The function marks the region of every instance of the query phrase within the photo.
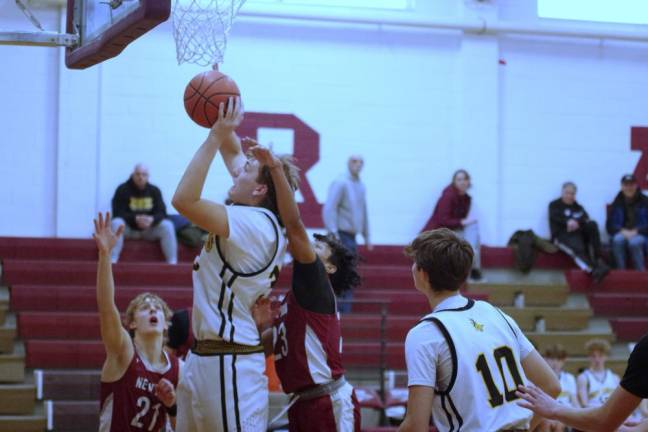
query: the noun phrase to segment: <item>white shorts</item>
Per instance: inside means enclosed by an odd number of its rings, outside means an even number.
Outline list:
[[[266,432],[268,419],[268,385],[265,370],[265,358],[263,353],[230,355],[199,356],[190,352],[187,358],[182,377],[177,389],[177,404],[178,408],[176,432]]]

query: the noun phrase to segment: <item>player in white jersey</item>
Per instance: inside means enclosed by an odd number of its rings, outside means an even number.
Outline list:
[[[555,344],[546,348],[544,355],[545,359],[552,369],[558,378],[560,383],[561,391],[559,395],[556,399],[560,404],[570,407],[578,407],[576,379],[573,375],[563,370],[564,364],[567,357],[567,353],[563,346],[559,344]],[[537,431],[540,432],[562,432],[566,431],[566,426],[555,420],[543,420]]]
[[[269,170],[243,154],[240,140],[234,131],[244,117],[240,100],[230,98],[226,111],[221,103],[218,120],[188,166],[173,198],[173,206],[183,215],[210,234],[199,257],[194,261],[193,274],[194,296],[192,314],[192,328],[195,344],[187,358],[184,374],[177,391],[178,407],[177,430],[181,432],[266,431],[268,404],[267,379],[264,374],[265,360],[258,332],[250,311],[251,307],[260,297],[267,296],[280,271],[287,243],[277,213],[276,197]],[[201,198],[204,182],[216,153],[220,153],[234,183],[228,192],[228,206]],[[297,188],[297,169],[286,159],[283,165],[292,187]]]
[[[577,377],[578,397],[579,401],[582,407],[597,407],[603,405],[618,385],[620,381],[619,376],[614,373],[609,369],[604,366],[611,348],[610,343],[603,339],[592,339],[586,343],[585,347],[588,354],[590,363],[588,368]]]
[[[455,431],[482,432],[533,430],[537,422],[530,411],[519,407],[515,402],[517,385],[531,381],[554,396],[560,392],[558,381],[551,369],[520,330],[515,321],[487,302],[470,300],[460,294],[459,289],[464,288],[472,265],[473,253],[471,246],[447,228],[422,232],[406,249],[406,253],[413,258],[412,272],[416,288],[426,296],[432,309],[408,334],[405,345],[409,392],[406,416],[399,431],[428,431],[431,413],[437,429],[441,432]]]

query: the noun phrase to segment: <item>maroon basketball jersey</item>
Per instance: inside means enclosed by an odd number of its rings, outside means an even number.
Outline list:
[[[290,393],[303,390],[314,385],[326,383],[338,378],[344,374],[341,358],[342,343],[339,318],[337,313],[329,314],[312,312],[300,307],[292,290],[286,294],[280,308],[280,316],[274,321],[273,336],[275,363],[276,370],[284,391]]]
[[[163,373],[154,372],[148,369],[135,349],[133,358],[124,375],[117,381],[109,383],[101,382],[101,395],[100,432],[118,432],[161,431],[166,422],[166,409],[162,402],[155,396],[155,386],[161,378],[167,378],[176,388],[179,376],[179,361],[175,356],[166,354],[169,364],[168,369]]]

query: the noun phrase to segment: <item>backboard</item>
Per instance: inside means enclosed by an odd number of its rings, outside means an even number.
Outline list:
[[[66,33],[78,35],[78,45],[66,48],[66,67],[73,69],[84,69],[118,55],[127,45],[153,28],[169,18],[171,10],[171,0],[67,0],[67,18]]]

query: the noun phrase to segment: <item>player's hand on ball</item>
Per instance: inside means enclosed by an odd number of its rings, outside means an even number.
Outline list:
[[[271,169],[275,168],[281,165],[280,160],[267,148],[263,146],[257,145],[250,148],[250,151],[255,158],[262,166],[266,166]]]
[[[240,97],[229,97],[226,107],[224,103],[219,103],[219,112],[218,119],[212,127],[211,132],[219,136],[225,136],[231,133],[239,126],[243,119],[244,115],[244,111]]]
[[[155,385],[155,396],[167,407],[172,407],[176,402],[176,397],[175,390],[173,385],[168,379],[163,378]]]
[[[518,389],[515,394],[523,400],[516,403],[522,407],[530,410],[542,417],[549,419],[554,419],[556,412],[559,407],[558,402],[545,393],[544,391],[532,385],[528,386],[518,386]]]
[[[110,253],[117,241],[124,231],[124,225],[121,225],[116,232],[113,232],[111,226],[111,221],[110,212],[106,212],[105,216],[100,212],[94,222],[95,231],[93,234],[93,238],[95,239],[99,252],[105,254]]]

